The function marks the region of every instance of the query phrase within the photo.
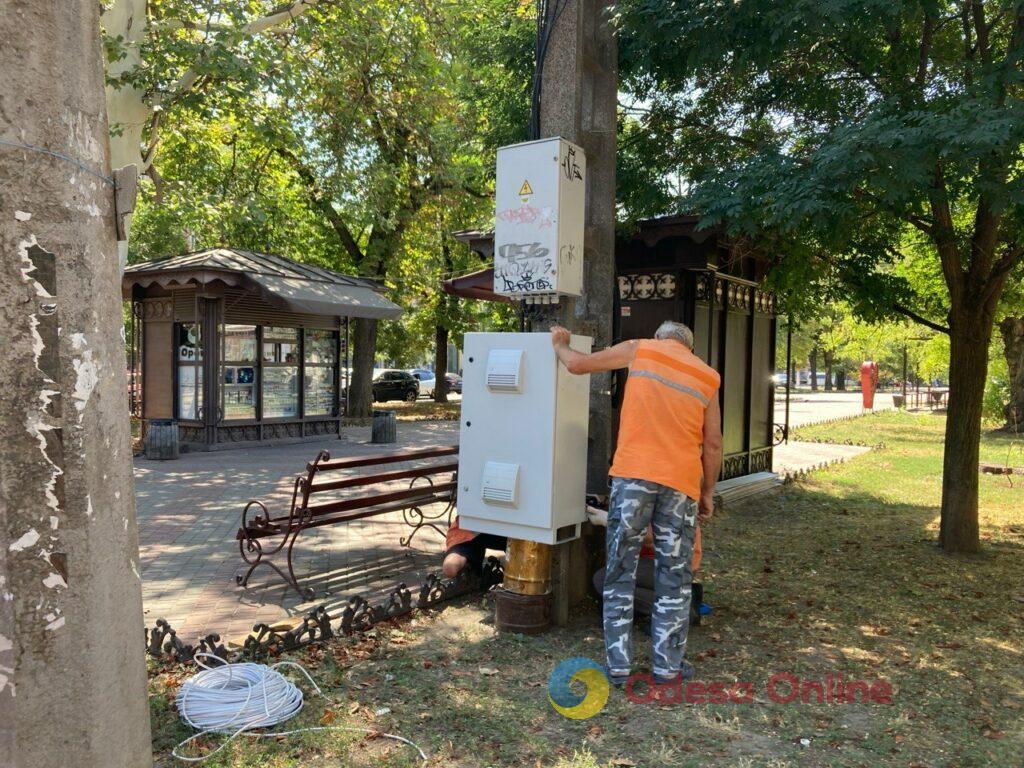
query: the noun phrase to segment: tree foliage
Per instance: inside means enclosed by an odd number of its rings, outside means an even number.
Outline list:
[[[139,66],[118,69],[113,86],[138,92],[154,109],[148,135],[156,154],[151,175],[158,184],[144,195],[131,248],[135,260],[206,245],[231,244],[276,252],[384,281],[394,299],[407,309],[406,317],[384,330],[381,352],[396,360],[418,361],[434,326],[458,335],[474,308],[440,296],[440,279],[475,266],[475,256],[446,237],[452,230],[488,224],[492,213],[489,188],[495,146],[518,139],[526,124],[534,8],[517,0],[479,0],[459,5],[429,0],[331,3],[314,0],[283,5],[255,0],[158,0],[150,2]],[[356,413],[369,408],[369,376],[377,351],[377,322],[356,323],[352,400]],[[112,61],[128,56],[124,37],[110,37],[107,50]]]
[[[1021,146],[1024,133],[1021,60],[1024,55],[1024,3],[1007,0],[759,0],[672,2],[665,0],[624,0],[615,7],[625,85],[649,106],[642,123],[657,141],[671,146],[690,187],[685,204],[704,213],[704,223],[724,222],[731,233],[761,236],[776,262],[775,283],[792,294],[842,290],[859,314],[870,319],[904,313],[937,329],[948,327],[951,337],[951,392],[944,467],[941,542],[949,551],[978,549],[977,458],[987,355],[998,303],[1008,277],[1024,254]],[[919,237],[942,276],[950,305],[945,324],[934,323],[920,313],[912,284],[896,270],[908,236]]]

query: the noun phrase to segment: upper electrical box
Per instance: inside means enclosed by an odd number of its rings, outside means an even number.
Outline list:
[[[579,296],[582,288],[586,162],[582,148],[558,137],[502,147],[497,152],[496,190],[496,213],[494,243],[494,289],[496,293],[526,300],[531,303],[556,303],[560,295]]]

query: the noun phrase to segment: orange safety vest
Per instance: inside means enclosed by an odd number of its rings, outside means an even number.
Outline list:
[[[661,484],[683,493],[693,499],[699,499],[702,476],[701,452],[705,409],[718,392],[720,375],[679,342],[672,340],[643,340],[637,345],[634,360],[630,366],[620,417],[618,444],[609,474],[618,477],[633,478]]]

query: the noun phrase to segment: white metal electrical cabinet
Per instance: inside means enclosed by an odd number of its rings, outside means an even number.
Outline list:
[[[495,199],[496,205],[494,244],[494,289],[496,293],[522,298],[529,303],[554,303],[562,295],[579,296],[582,288],[586,162],[583,150],[570,142],[557,137],[499,148],[497,155]]]
[[[576,538],[585,516],[586,459],[589,416],[589,375],[573,376],[558,361],[548,333],[466,333],[463,358],[464,363],[458,480],[458,514],[461,529],[551,544]],[[590,352],[593,343],[589,337],[572,336],[570,346],[580,352]]]

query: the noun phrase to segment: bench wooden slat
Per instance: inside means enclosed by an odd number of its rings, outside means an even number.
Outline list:
[[[459,446],[437,446],[429,448],[359,457],[358,458],[324,462],[317,465],[317,472],[333,470],[403,462],[412,460],[454,455],[458,454]],[[306,469],[311,468],[313,464],[309,464]]]
[[[329,525],[363,519],[406,509],[411,505],[406,501],[389,505],[371,507],[342,514],[327,515],[308,521],[302,525],[302,530]],[[268,528],[249,528],[249,537],[254,539],[275,535],[280,535],[283,531],[283,527],[276,530]],[[426,497],[418,502],[422,504],[433,503],[446,503],[450,502],[450,496],[439,494],[433,497]],[[235,538],[244,540],[245,536],[241,528]]]
[[[428,477],[434,474],[443,474],[457,471],[458,463],[454,462],[432,466],[366,476],[360,476],[322,483],[314,483],[311,489],[310,494],[333,490],[370,485],[402,479],[420,477]],[[418,486],[422,489],[427,489],[431,486]]]
[[[453,481],[430,486],[416,487],[388,493],[365,496],[313,505],[306,507],[305,511],[314,517],[333,512],[347,511],[397,501],[406,500],[406,506],[410,506],[412,501],[420,497],[424,498],[442,495],[451,495],[443,493],[455,490],[457,483]]]

